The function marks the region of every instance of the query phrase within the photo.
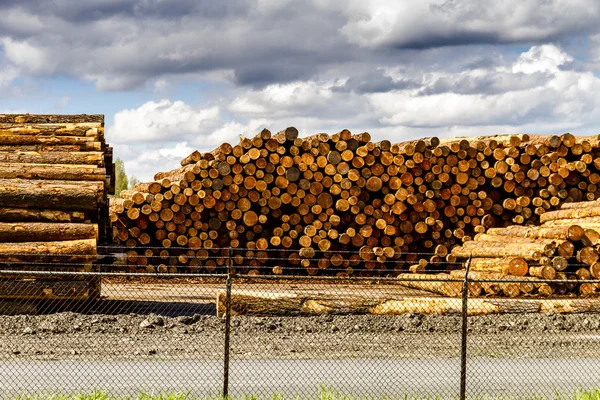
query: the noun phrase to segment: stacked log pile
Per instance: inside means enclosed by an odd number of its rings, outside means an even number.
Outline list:
[[[155,174],[154,181],[140,184],[111,203],[111,219],[116,240],[127,248],[128,270],[155,272],[223,272],[230,261],[235,272],[254,274],[327,274],[331,275],[394,276],[404,272],[429,273],[460,268],[456,255],[451,250],[493,227],[539,223],[540,215],[566,202],[600,198],[598,167],[598,138],[579,138],[569,134],[558,136],[521,135],[442,140],[432,138],[397,144],[388,141],[372,142],[369,133],[353,134],[346,130],[333,135],[320,134],[300,139],[294,127],[273,135],[265,129],[253,138],[242,138],[237,145],[224,144],[210,153],[194,152],[184,159],[180,168]]]
[[[541,226],[513,226],[489,229],[486,233],[477,234],[474,239],[452,249],[452,254],[460,259],[470,259],[470,278],[474,280],[498,280],[498,282],[475,283],[471,294],[503,295],[509,297],[530,294],[538,294],[543,296],[573,294],[588,296],[596,294],[600,288],[599,284],[581,281],[600,279],[600,201],[585,201],[563,204],[560,210],[546,212],[540,216]],[[412,285],[443,294],[460,291],[460,283],[440,282],[433,283],[417,283]],[[440,279],[464,278],[465,270],[457,270],[450,273],[439,275]],[[546,283],[542,280],[560,280],[560,283],[550,282]]]
[[[17,270],[36,271],[91,271],[96,260],[98,243],[112,241],[112,232],[108,223],[108,207],[107,194],[114,191],[112,149],[106,145],[104,138],[104,117],[100,115],[28,115],[0,115],[0,269],[7,271]],[[2,286],[0,297],[29,298],[85,297],[98,294],[99,280],[93,280],[84,284],[58,282],[68,279],[64,276],[43,276],[38,277],[28,276],[25,283],[22,275],[5,273],[0,278],[12,280]]]

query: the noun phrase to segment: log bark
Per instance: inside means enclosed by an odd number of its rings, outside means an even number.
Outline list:
[[[104,153],[92,151],[76,152],[31,152],[18,151],[14,152],[0,152],[0,162],[7,163],[47,164],[68,164],[89,165],[104,166]]]
[[[104,184],[97,182],[77,182],[53,180],[29,180],[25,181],[5,179],[0,179],[0,203],[5,207],[37,208],[44,209],[51,207],[58,210],[68,210],[72,211],[85,210],[94,210],[105,201],[104,190]]]
[[[61,180],[84,181],[105,181],[107,178],[106,170],[100,167],[81,165],[57,164],[30,164],[8,163],[0,163],[0,179],[38,179]]]
[[[0,135],[32,135],[39,136],[52,135],[73,136],[94,137],[103,135],[104,131],[102,123],[96,122],[88,122],[74,123],[70,122],[62,123],[30,123],[8,122],[0,122]]]
[[[571,225],[552,227],[532,227],[516,225],[504,228],[490,228],[486,233],[489,235],[498,236],[517,237],[537,239],[537,238],[552,239],[564,239],[572,241],[579,241],[583,237],[584,229],[577,225]]]
[[[470,269],[474,271],[492,272],[499,273],[506,275],[521,276],[525,276],[528,272],[528,263],[524,259],[516,258],[472,258],[471,261]]]
[[[575,208],[546,212],[540,216],[540,223],[562,219],[575,219],[592,217],[596,217],[600,216],[600,207],[592,207],[588,208]]]
[[[24,222],[12,223],[0,222],[0,242],[37,242],[85,239],[98,239],[98,225],[94,224],[72,223],[56,223]]]
[[[7,263],[17,263],[27,262],[46,263],[50,262],[55,263],[87,263],[96,260],[96,239],[84,239],[82,240],[56,241],[44,242],[0,243],[0,260],[3,265]]]
[[[451,253],[455,256],[460,258],[479,257],[499,258],[506,257],[512,257],[521,258],[525,260],[539,260],[543,254],[537,246],[534,248],[529,248],[526,246],[517,246],[513,247],[507,246],[502,247],[500,246],[480,246],[471,248],[457,247],[453,249]]]
[[[83,124],[81,123],[97,124],[100,126],[104,126],[104,114],[70,114],[66,115],[56,114],[30,114],[0,114],[0,124],[58,124],[62,123],[73,124]]]
[[[8,151],[9,147],[15,150],[21,149],[24,146],[33,146],[40,149],[35,151],[41,151],[45,149],[49,146],[55,147],[66,146],[73,146],[79,149],[74,151],[101,151],[105,150],[105,144],[96,137],[84,137],[62,136],[31,136],[27,135],[17,136],[0,135],[0,145],[8,149],[2,151]]]
[[[83,222],[87,219],[84,212],[41,209],[41,210],[18,208],[0,207],[0,221],[5,222]]]
[[[399,285],[415,289],[423,290],[439,294],[450,297],[457,297],[461,296],[462,286],[461,282],[446,282],[447,280],[452,279],[449,275],[445,274],[430,275],[424,274],[418,274],[399,274],[397,277]]]
[[[356,299],[352,302],[338,301],[318,296],[308,297],[301,295],[288,295],[250,294],[234,291],[231,295],[231,305],[232,315],[277,316],[327,314],[363,314],[386,315],[400,315],[408,313],[429,314],[437,314],[458,313],[462,312],[462,303],[453,298],[429,297],[412,297]],[[600,302],[589,299],[513,299],[491,298],[487,299],[475,298],[469,300],[467,312],[470,315],[541,313],[567,313],[600,312]],[[225,291],[217,293],[217,317],[223,317],[225,313]]]

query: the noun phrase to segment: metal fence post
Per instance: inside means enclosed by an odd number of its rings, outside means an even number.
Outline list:
[[[468,286],[471,258],[469,258],[466,263],[466,268],[464,280],[462,286],[462,318],[461,341],[461,370],[460,393],[460,400],[466,400],[466,386],[467,352],[467,326],[468,304]]]
[[[232,285],[231,276],[231,249],[228,249],[227,256],[227,267],[226,290],[225,309],[226,307],[225,316],[225,327],[224,350],[224,358],[223,381],[223,397],[228,399],[229,383],[229,375],[230,353],[230,336],[231,306],[231,289]]]

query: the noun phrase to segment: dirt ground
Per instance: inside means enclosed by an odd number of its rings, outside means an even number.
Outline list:
[[[66,359],[106,360],[117,359],[219,359],[223,358],[224,320],[215,316],[215,294],[224,287],[219,281],[194,284],[111,282],[103,285],[103,300],[82,306],[74,304],[61,311],[41,307],[38,315],[0,315],[0,360],[21,359],[61,360]],[[231,321],[231,357],[241,359],[429,358],[453,358],[459,356],[461,319],[457,313],[425,315],[411,313],[395,316],[357,315],[331,315],[276,317],[234,316]],[[505,314],[468,317],[469,354],[473,356],[514,357],[600,357],[600,313],[567,314],[531,313],[527,314]],[[319,285],[308,288],[315,292],[359,293],[366,296],[386,294],[419,295],[410,289],[381,285]],[[288,283],[277,286],[278,290],[307,290],[305,286]],[[268,286],[252,286],[258,290],[269,290]]]
[[[189,316],[165,317],[154,314],[86,314],[64,312],[45,315],[0,316],[0,359],[134,359],[138,358],[219,359],[223,353],[224,321],[214,316],[197,314]],[[430,315],[409,314],[398,316],[337,316],[327,315],[311,317],[232,317],[232,358],[295,359],[342,358],[450,358],[459,356],[460,340],[460,317],[456,315]],[[469,316],[469,354],[473,356],[514,357],[600,357],[600,314],[534,314],[512,315]]]

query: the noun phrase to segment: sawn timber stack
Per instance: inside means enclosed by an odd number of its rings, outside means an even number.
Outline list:
[[[224,272],[229,262],[236,273],[261,274],[310,274],[381,276],[396,276],[402,273],[433,273],[458,269],[462,265],[452,250],[491,228],[519,224],[539,224],[540,215],[565,203],[597,199],[600,161],[597,137],[526,135],[463,138],[442,140],[435,137],[397,144],[388,141],[372,142],[369,133],[352,134],[347,129],[334,135],[320,134],[299,139],[297,129],[291,127],[274,135],[266,129],[252,138],[242,138],[236,146],[226,143],[209,153],[194,152],[183,160],[181,168],[155,174],[155,181],[140,184],[111,203],[111,219],[116,240],[127,247],[128,270],[142,272]]]
[[[114,165],[112,161],[112,148],[107,146],[104,139],[104,115],[12,115],[0,114],[0,269],[7,271],[1,275],[0,298],[57,299],[82,299],[98,297],[100,288],[100,279],[85,279],[81,276],[20,275],[9,271],[44,271],[71,272],[92,271],[98,258],[98,243],[111,243],[112,235],[108,222],[108,194],[114,192]]]

